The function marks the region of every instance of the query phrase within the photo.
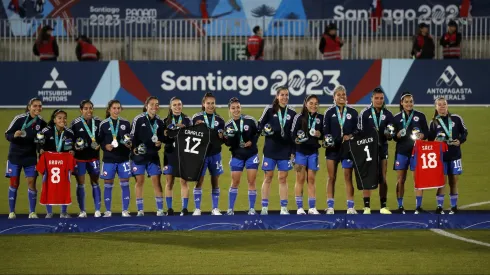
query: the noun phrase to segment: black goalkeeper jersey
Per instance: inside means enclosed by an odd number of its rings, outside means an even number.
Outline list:
[[[178,163],[171,163],[173,170],[173,176],[182,178],[187,181],[197,181],[200,177],[207,151],[210,148],[221,143],[216,130],[208,128],[204,123],[184,128],[167,132],[170,138],[174,138],[177,156],[176,161]]]
[[[372,190],[377,188],[381,175],[380,157],[379,156],[380,149],[379,138],[376,130],[374,128],[370,131],[366,131],[361,135],[356,135],[346,143],[353,163],[358,190]]]

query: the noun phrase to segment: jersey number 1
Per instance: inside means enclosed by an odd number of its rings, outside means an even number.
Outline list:
[[[366,151],[367,156],[366,161],[371,161],[372,159],[370,155],[370,152],[367,144],[364,149],[365,153]]]
[[[194,150],[200,145],[201,141],[201,139],[199,138],[192,138],[192,141],[196,143],[194,145],[193,147],[189,149],[191,140],[191,137],[188,137],[185,139],[186,143],[186,147],[184,151],[184,152],[189,153],[195,154],[199,154],[199,151]]]

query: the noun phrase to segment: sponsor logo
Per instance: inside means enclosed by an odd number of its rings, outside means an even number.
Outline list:
[[[46,80],[43,85],[41,90],[38,90],[38,97],[40,97],[43,102],[67,102],[69,97],[72,96],[72,91],[68,89],[68,87],[65,82],[59,78],[59,73],[54,66],[50,74],[51,79]]]
[[[432,88],[428,88],[426,93],[433,96],[433,99],[444,98],[447,100],[464,101],[468,95],[472,94],[471,88],[465,87],[463,81],[455,71],[452,66],[447,66],[435,83],[436,87]]]

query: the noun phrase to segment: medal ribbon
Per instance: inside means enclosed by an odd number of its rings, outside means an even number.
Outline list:
[[[110,128],[113,138],[113,140],[116,140],[117,138],[117,136],[119,128],[120,123],[120,119],[118,116],[117,121],[115,129],[113,123],[112,118],[109,119]]]
[[[82,116],[81,118],[82,122],[86,131],[90,138],[91,138],[92,142],[95,142],[95,121],[96,120],[92,119],[92,126],[93,132],[90,130],[84,118]]]
[[[207,113],[204,112],[203,116],[206,124],[210,129],[214,129],[215,123],[215,115],[213,112],[212,117],[211,124],[210,126],[208,118]]]
[[[442,128],[443,128],[449,139],[450,140],[452,140],[452,121],[449,115],[448,116],[448,126],[447,128],[444,122],[440,116],[437,116],[437,120],[438,120]]]
[[[344,106],[342,115],[341,116],[339,108],[337,105],[336,108],[337,118],[340,126],[341,132],[341,136],[343,136],[343,128],[346,118],[347,111],[347,107],[345,106]]]
[[[156,119],[155,120],[153,124],[152,124],[150,119],[148,115],[148,113],[146,113],[146,118],[148,119],[150,127],[151,130],[153,135],[155,136],[158,128],[158,125]]]
[[[176,123],[175,118],[176,117],[172,115],[172,124],[176,125],[177,124],[181,124],[182,122],[182,115],[179,115],[179,117]]]
[[[281,134],[284,130],[284,128],[286,123],[287,117],[287,110],[288,106],[286,104],[284,116],[282,116],[282,112],[280,108],[278,110],[278,117],[281,129]]]
[[[55,140],[56,150],[57,152],[61,152],[61,148],[63,143],[64,129],[61,133],[60,137],[58,137],[58,131],[56,127],[56,126],[54,127],[55,133]]]
[[[413,110],[409,117],[407,121],[406,118],[405,111],[403,111],[402,116],[403,122],[402,120],[403,124],[403,128],[406,129],[407,129],[413,117],[414,113]]]
[[[244,143],[243,138],[244,121],[242,116],[240,114],[240,143]],[[238,131],[238,128],[234,120],[232,120],[233,126],[235,131]]]
[[[30,120],[28,124],[27,122],[30,116],[29,114],[26,118],[26,120],[25,120],[21,129],[21,131],[24,130],[29,127],[35,122],[37,121],[38,117],[39,116],[34,117],[31,121]]]
[[[311,117],[310,113],[309,115],[308,113],[309,119],[309,124],[308,122],[309,129],[315,129],[316,125],[316,115],[315,117]]]
[[[378,122],[376,114],[375,111],[375,110],[372,106],[371,109],[372,117],[375,127],[378,132],[380,127],[383,114],[383,108],[381,109],[380,114],[380,118]]]

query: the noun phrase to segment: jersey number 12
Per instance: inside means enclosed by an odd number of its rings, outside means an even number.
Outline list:
[[[199,138],[192,138],[192,141],[195,142],[194,147],[193,145],[190,149],[191,137],[188,137],[185,139],[186,143],[186,147],[184,151],[184,152],[189,153],[195,154],[199,154],[199,151],[194,150],[200,145],[201,141],[201,139]]]

